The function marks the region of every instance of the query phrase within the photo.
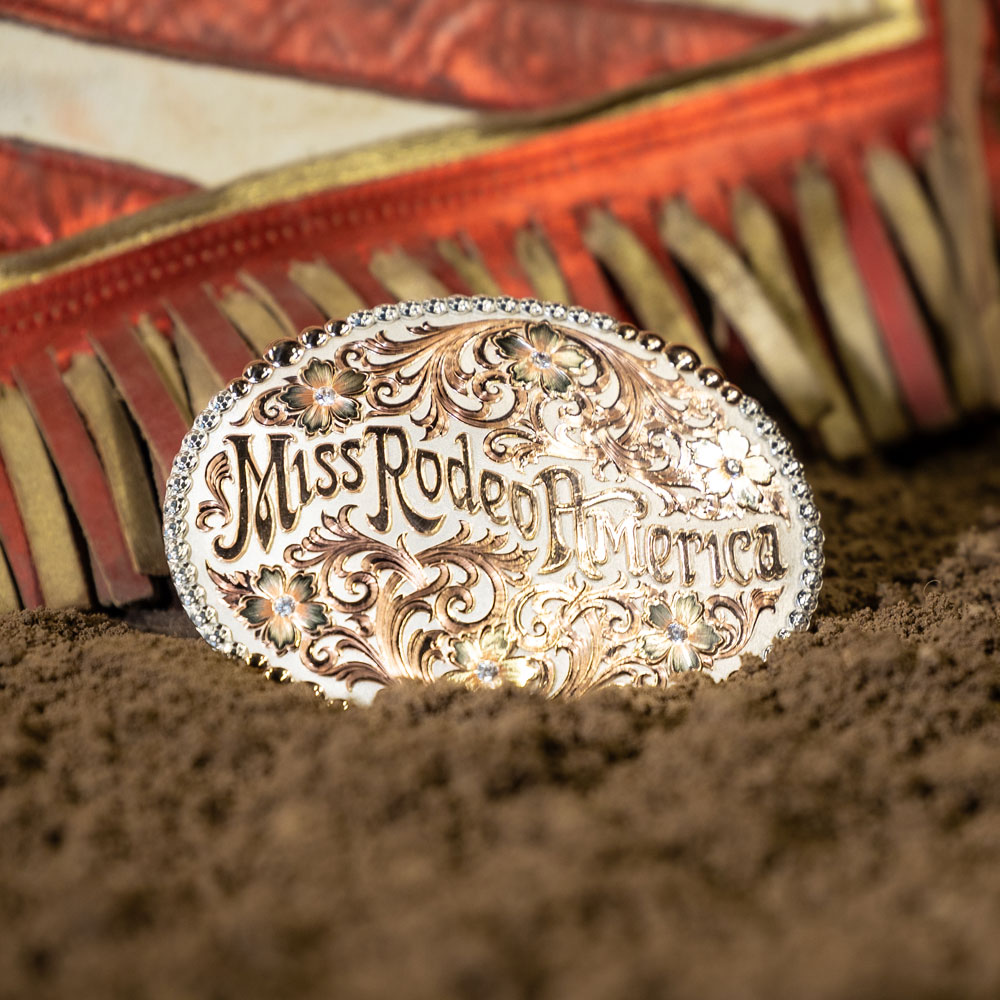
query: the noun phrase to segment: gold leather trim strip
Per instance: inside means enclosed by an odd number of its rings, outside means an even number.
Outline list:
[[[436,248],[441,257],[455,270],[468,287],[471,293],[495,297],[501,294],[500,287],[480,256],[477,249],[469,245],[470,241],[466,238],[461,243],[454,239],[441,239],[437,241]]]
[[[84,607],[90,603],[85,574],[60,485],[43,440],[26,401],[18,389],[0,385],[0,447],[23,522],[45,603],[49,607]]]
[[[329,317],[346,316],[355,311],[364,307],[364,302],[348,283],[321,258],[310,261],[292,261],[289,265],[289,278]]]
[[[427,298],[446,297],[450,292],[424,265],[398,246],[386,249],[374,251],[369,262],[369,271],[391,295],[401,300],[421,300]]]
[[[514,235],[514,250],[516,259],[532,287],[536,296],[541,299],[561,302],[572,301],[572,296],[558,262],[545,236],[534,225],[518,230]]]
[[[795,186],[799,220],[806,252],[844,369],[869,430],[877,442],[885,444],[906,436],[908,426],[898,389],[848,238],[837,193],[830,179],[817,165],[807,164],[800,167]]]
[[[739,188],[733,195],[732,213],[737,239],[760,285],[805,356],[816,381],[828,401],[829,409],[818,421],[817,427],[827,449],[835,458],[842,459],[863,454],[868,448],[864,433],[831,358],[825,349],[795,274],[791,257],[779,224],[769,207],[747,188]]]
[[[159,514],[137,434],[128,418],[125,406],[99,360],[93,354],[79,353],[74,355],[63,379],[74,402],[86,421],[102,463],[122,530],[136,569],[149,575],[166,575],[167,569],[162,541]]]
[[[682,199],[675,199],[666,206],[660,219],[660,234],[671,251],[696,277],[710,293],[715,303],[732,326],[741,333],[743,342],[752,360],[796,422],[805,427],[812,427],[830,407],[822,384],[814,377],[808,358],[759,283],[734,248],[709,225],[699,218]]]
[[[17,589],[10,571],[2,545],[0,545],[0,614],[5,614],[19,610],[21,606]]]
[[[622,289],[636,317],[646,329],[662,332],[669,342],[689,345],[707,365],[719,366],[714,349],[695,323],[653,256],[629,227],[603,209],[595,209],[589,214],[582,237],[588,249],[608,270]]]

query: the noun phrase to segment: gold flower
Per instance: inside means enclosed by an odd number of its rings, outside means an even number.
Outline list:
[[[443,675],[471,689],[487,688],[495,689],[504,684],[512,684],[519,687],[523,686],[535,676],[535,670],[527,658],[511,656],[512,647],[502,627],[485,626],[478,635],[464,635],[448,642],[447,656],[453,667]]]
[[[511,378],[526,385],[539,383],[546,392],[557,395],[565,394],[571,387],[574,379],[589,359],[589,355],[574,342],[544,322],[528,324],[525,333],[509,333],[496,338],[496,345],[505,357],[514,361],[510,368]]]
[[[769,484],[775,472],[764,458],[759,455],[756,445],[752,454],[748,439],[737,430],[730,428],[718,433],[718,443],[707,440],[700,440],[690,446],[696,464],[709,470],[705,475],[705,485],[708,492],[722,498],[731,492],[739,506],[755,509],[759,506],[763,496],[759,486]]]
[[[312,599],[318,595],[314,574],[299,572],[286,581],[285,572],[279,567],[261,567],[254,585],[259,594],[243,598],[237,613],[253,626],[256,632],[280,652],[298,646],[302,632],[311,633],[328,624],[327,611],[323,604]]]
[[[278,397],[297,418],[298,423],[305,428],[308,435],[327,432],[334,422],[344,426],[360,417],[360,406],[355,398],[364,392],[368,381],[367,374],[348,369],[337,371],[331,363],[323,360],[313,360],[301,373],[300,380],[282,390]]]
[[[723,636],[704,621],[704,607],[695,594],[687,593],[677,596],[672,605],[658,603],[651,605],[643,619],[658,631],[643,636],[641,644],[646,659],[654,664],[666,661],[667,668],[670,673],[681,673],[699,669],[711,663],[711,654],[723,640]]]

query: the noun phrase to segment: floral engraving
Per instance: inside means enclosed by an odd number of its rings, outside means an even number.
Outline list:
[[[762,487],[767,485],[773,480],[774,470],[759,453],[759,445],[751,447],[747,438],[736,429],[730,428],[718,432],[717,441],[699,440],[690,445],[696,465],[709,470],[705,476],[705,489],[720,498],[731,494],[740,506],[758,510],[763,499]]]
[[[497,688],[505,684],[522,687],[529,683],[538,673],[538,667],[528,657],[512,655],[515,649],[504,628],[499,626],[485,626],[478,634],[467,634],[445,641],[446,657],[452,669],[447,670],[443,676],[468,688]]]
[[[582,349],[580,345],[554,329],[547,323],[529,323],[523,332],[507,333],[496,338],[496,343],[502,355],[514,361],[509,370],[511,378],[527,386],[538,384],[549,394],[564,395],[572,388],[575,379],[591,358],[590,353]]]
[[[671,673],[681,673],[702,669],[711,664],[711,654],[723,641],[723,636],[704,620],[704,607],[695,594],[686,593],[678,596],[671,604],[653,603],[646,612],[643,618],[655,631],[642,637],[641,646],[645,658],[652,664],[664,664]]]
[[[359,419],[361,412],[357,397],[363,394],[369,377],[364,373],[348,369],[337,370],[329,362],[317,359],[310,362],[301,373],[300,379],[289,379],[290,384],[278,393],[278,398],[306,431],[307,436],[327,432],[334,423],[344,426]]]
[[[318,591],[315,576],[309,573],[297,572],[288,577],[281,566],[262,566],[254,577],[244,571],[230,575],[219,573],[208,566],[208,572],[228,605],[250,625],[255,634],[274,649],[279,656],[299,646],[303,633],[310,636],[329,624],[328,611],[324,604],[316,599]]]
[[[413,437],[390,468],[381,450],[350,488],[364,500],[361,476],[378,476],[380,515],[396,504],[395,522],[341,501],[312,519],[308,534],[286,535],[279,564],[228,574],[208,568],[208,575],[238,619],[280,656],[292,650],[310,673],[354,686],[446,678],[469,688],[528,685],[548,695],[569,695],[612,684],[664,685],[683,672],[712,670],[748,646],[761,615],[774,613],[784,590],[776,525],[745,516],[747,511],[791,522],[786,500],[771,466],[741,431],[727,425],[720,400],[616,343],[544,322],[506,318],[437,327],[431,322],[374,329],[365,339],[343,341],[326,360],[313,359],[297,374],[260,391],[234,425],[299,426],[309,438],[335,434],[364,417],[367,437],[381,447],[395,417]],[[293,435],[273,435],[269,465],[247,453],[244,433],[232,467],[224,456],[210,462],[197,527],[215,531],[233,521],[233,484],[251,483],[240,495],[239,519],[269,552],[278,515],[297,522],[291,496],[327,503],[342,486],[331,477],[327,493],[305,478],[305,459],[283,450]],[[467,495],[461,502],[449,470],[472,468],[467,451],[438,458],[430,443],[455,427],[479,431],[457,436],[466,450],[473,438],[484,463],[459,474]],[[438,469],[436,487],[420,481],[424,499],[455,504],[431,518],[406,507],[407,487],[420,476],[417,452]],[[264,487],[294,469],[296,487],[276,494],[288,508],[277,509]],[[479,484],[482,519],[473,519],[472,480]],[[739,592],[706,592],[728,580]],[[354,446],[364,447],[366,435],[354,433]],[[704,532],[692,520],[712,522]],[[528,495],[526,509],[513,502]]]

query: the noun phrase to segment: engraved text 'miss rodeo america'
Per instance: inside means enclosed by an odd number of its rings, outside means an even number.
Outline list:
[[[616,554],[624,555],[630,572],[689,587],[698,581],[717,587],[730,580],[743,587],[757,579],[769,582],[784,578],[789,570],[780,553],[778,526],[770,522],[740,524],[725,530],[698,530],[687,525],[675,529],[649,513],[652,501],[630,486],[613,485],[592,494],[584,493],[584,476],[566,464],[554,464],[542,469],[529,481],[520,481],[490,469],[477,469],[464,431],[439,449],[415,445],[402,427],[371,425],[360,435],[300,448],[290,433],[265,434],[266,455],[254,456],[254,434],[230,434],[225,438],[226,448],[206,464],[206,480],[217,501],[202,503],[201,528],[217,532],[210,545],[214,555],[225,563],[240,560],[254,536],[268,553],[279,529],[286,535],[296,529],[302,511],[315,502],[364,491],[371,475],[375,477],[376,508],[363,512],[368,526],[378,534],[390,533],[398,517],[421,536],[435,535],[446,516],[421,512],[440,504],[467,514],[483,513],[493,524],[525,542],[534,541],[545,557],[533,571],[543,576],[563,569],[575,556],[581,573],[594,580],[603,578],[602,568]]]

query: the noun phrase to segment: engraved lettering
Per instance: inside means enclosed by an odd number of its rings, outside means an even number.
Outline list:
[[[523,484],[516,482],[512,482],[510,492],[510,500],[511,516],[514,524],[525,539],[530,540],[535,539],[539,526],[539,518],[537,501],[532,490]]]
[[[480,475],[480,498],[485,512],[497,525],[504,525],[508,523],[508,517],[498,511],[506,498],[507,488],[504,479],[497,473],[490,470],[483,470]]]
[[[352,476],[343,475],[341,480],[343,487],[350,492],[359,492],[364,485],[364,471],[356,456],[362,451],[362,442],[357,439],[346,439],[341,446],[341,454],[353,472]]]
[[[681,580],[685,587],[689,587],[694,583],[695,573],[692,563],[690,547],[692,544],[696,546],[695,553],[702,551],[703,547],[703,540],[698,532],[689,530],[676,533],[675,538],[676,548],[678,552]]]
[[[749,531],[742,529],[732,529],[727,533],[725,547],[727,568],[731,577],[742,586],[748,585],[752,579],[752,573],[745,572],[740,568],[736,555],[737,546],[744,552],[748,552],[752,546],[752,537]]]
[[[314,483],[316,494],[325,499],[331,498],[336,495],[338,488],[338,476],[332,464],[337,454],[337,446],[331,443],[326,442],[317,446],[314,453],[314,458],[322,473],[328,477],[326,481],[318,480]]]
[[[720,550],[720,544],[715,532],[710,532],[705,536],[703,546],[705,551],[709,554],[710,562],[711,582],[713,587],[718,587],[725,581],[726,577],[722,554]]]
[[[442,467],[439,456],[434,452],[421,448],[416,451],[414,464],[418,485],[422,493],[428,500],[436,501],[441,492],[443,481]],[[434,479],[433,486],[428,485],[424,470],[425,466],[431,466],[434,471]]]
[[[456,435],[456,439],[459,443],[462,454],[461,460],[450,456],[447,461],[447,481],[455,506],[460,509],[465,509],[470,513],[474,513],[480,508],[473,495],[473,488],[474,482],[470,457],[468,435],[463,432]],[[456,484],[455,473],[461,473],[462,480],[460,488]]]
[[[787,567],[782,562],[780,557],[778,535],[775,526],[768,524],[758,526],[755,530],[757,540],[754,554],[757,574],[760,579],[766,581],[773,581],[781,578],[787,573]]]
[[[537,477],[544,487],[547,505],[549,532],[549,545],[546,559],[538,572],[542,574],[551,573],[565,566],[571,559],[575,550],[583,556],[590,555],[586,542],[582,504],[583,500],[579,474],[570,469],[554,467],[542,471]],[[569,515],[571,535],[568,539],[564,532],[563,517]],[[568,498],[559,499],[560,483],[568,485]],[[593,573],[593,567],[586,566],[583,571]]]
[[[671,549],[671,537],[669,529],[665,525],[654,524],[647,531],[646,545],[648,566],[655,580],[662,583],[669,583],[673,578],[673,571],[667,568],[667,562]]]
[[[393,481],[396,498],[407,522],[417,531],[423,534],[429,534],[437,530],[444,518],[444,514],[431,518],[425,517],[413,509],[406,499],[401,480],[409,467],[410,451],[405,432],[401,428],[378,426],[366,428],[365,436],[374,436],[376,444],[376,473],[378,480],[379,509],[374,515],[368,514],[369,523],[379,532],[388,532],[391,526],[391,513],[389,493],[389,479]],[[395,440],[399,450],[399,460],[394,465],[390,462],[386,445],[389,439]]]
[[[229,435],[225,440],[233,446],[236,457],[237,474],[236,478],[239,503],[236,535],[229,545],[223,544],[221,536],[214,539],[213,550],[220,559],[231,561],[242,557],[249,545],[252,519],[256,535],[265,551],[269,551],[278,523],[285,533],[295,528],[302,505],[291,506],[289,494],[287,447],[293,436],[286,434],[273,434],[268,436],[269,460],[262,475],[253,457],[250,446],[251,435]]]

